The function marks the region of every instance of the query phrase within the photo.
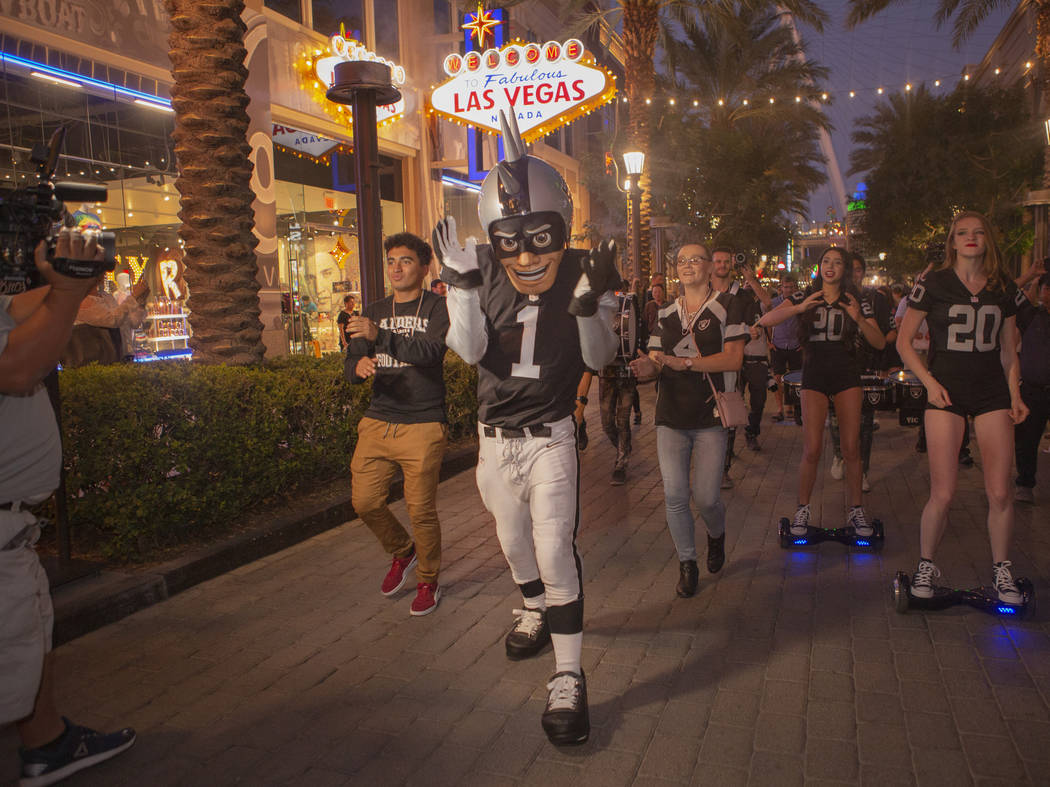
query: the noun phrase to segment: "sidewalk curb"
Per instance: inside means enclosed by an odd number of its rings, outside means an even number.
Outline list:
[[[290,514],[278,515],[245,533],[197,550],[161,565],[149,573],[131,574],[112,571],[59,588],[53,597],[55,615],[53,641],[56,647],[162,601],[189,588],[253,561],[272,554],[357,518],[350,501],[349,486],[341,494]],[[476,465],[478,450],[474,443],[448,453],[442,463],[440,481],[444,481]],[[390,501],[403,498],[403,483],[399,477],[391,487]]]

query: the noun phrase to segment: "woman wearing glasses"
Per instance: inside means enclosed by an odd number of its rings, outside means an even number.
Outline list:
[[[712,264],[710,252],[702,244],[689,243],[680,248],[675,256],[682,295],[659,311],[657,322],[649,342],[649,356],[641,355],[630,364],[640,381],[659,378],[655,418],[659,464],[664,486],[666,519],[680,561],[680,577],[675,591],[682,597],[692,597],[697,590],[698,576],[694,518],[689,505],[692,497],[708,532],[707,568],[712,574],[720,570],[725,560],[725,508],[719,493],[728,431],[720,422],[712,388],[732,390],[743,361],[743,349],[749,334],[740,298],[714,291],[710,283]]]
[[[860,368],[856,355],[858,331],[872,348],[879,350],[885,346],[885,337],[878,328],[871,303],[862,297],[853,285],[849,251],[833,246],[824,250],[820,258],[819,281],[803,292],[797,292],[761,318],[759,325],[774,326],[795,316],[799,318],[800,341],[803,348],[802,380],[800,394],[804,435],[804,447],[798,482],[798,507],[791,525],[791,534],[801,536],[807,533],[810,517],[809,505],[821,455],[825,420],[830,402],[834,404],[839,423],[841,449],[845,464],[848,505],[847,525],[860,537],[872,537],[875,528],[867,519],[862,506],[862,467],[859,447],[862,398]]]

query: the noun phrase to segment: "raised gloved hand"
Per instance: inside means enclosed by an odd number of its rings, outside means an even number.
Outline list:
[[[468,238],[465,246],[461,246],[457,236],[455,219],[450,216],[439,221],[432,234],[433,246],[441,264],[440,279],[449,285],[462,289],[472,289],[480,286],[482,282],[476,250],[476,240],[472,237]]]
[[[588,317],[596,314],[599,298],[604,292],[615,289],[621,280],[616,265],[616,245],[614,240],[600,243],[597,249],[592,249],[587,257],[581,261],[582,273],[569,305],[569,313],[579,317]]]

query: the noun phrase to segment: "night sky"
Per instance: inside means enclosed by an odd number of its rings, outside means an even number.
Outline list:
[[[801,29],[810,56],[830,69],[828,86],[834,99],[826,111],[835,128],[832,138],[847,189],[851,192],[862,176],[847,176],[851,146],[850,135],[856,119],[871,113],[879,97],[876,93],[878,86],[903,91],[905,83],[926,82],[932,90],[934,79],[943,79],[941,90],[949,90],[959,81],[966,65],[979,63],[1010,13],[994,12],[960,49],[953,48],[951,41],[951,20],[938,31],[933,18],[937,3],[933,0],[915,0],[893,6],[852,31],[845,30],[846,0],[825,0],[821,4],[833,18],[821,35],[806,27]],[[830,183],[815,191],[810,200],[810,220],[823,223],[833,201]],[[857,92],[852,100],[848,95],[850,89]]]

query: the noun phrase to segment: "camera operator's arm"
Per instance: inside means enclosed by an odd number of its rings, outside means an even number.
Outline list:
[[[56,365],[70,337],[74,320],[81,302],[87,293],[97,285],[97,279],[79,279],[56,274],[46,257],[46,245],[42,243],[36,248],[35,259],[38,268],[51,285],[41,297],[36,307],[21,320],[8,334],[6,346],[0,352],[0,393],[11,395],[22,395],[30,393]],[[84,235],[65,228],[60,233],[56,248],[56,256],[74,259],[103,261],[103,250],[98,246],[94,234]]]
[[[13,296],[7,308],[7,313],[13,320],[15,324],[21,324],[39,307],[50,290],[50,285],[44,285]]]

